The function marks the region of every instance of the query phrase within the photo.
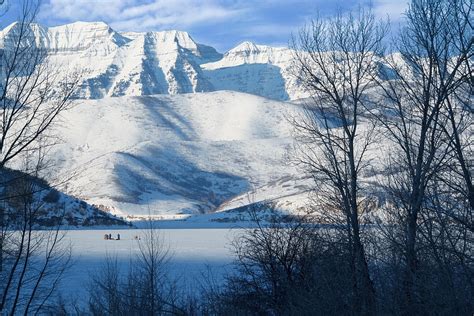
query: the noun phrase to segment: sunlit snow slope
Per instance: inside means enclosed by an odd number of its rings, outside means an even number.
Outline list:
[[[248,191],[267,192],[263,198],[276,198],[285,195],[291,196],[303,192],[305,188],[297,186],[302,180],[296,178],[296,169],[287,162],[293,145],[291,124],[287,121],[298,111],[297,106],[238,92],[223,91],[206,93],[109,98],[81,101],[64,116],[61,132],[64,142],[53,155],[59,160],[63,170],[75,170],[79,174],[72,182],[71,192],[93,204],[106,206],[119,215],[156,213],[163,214],[174,214],[208,212],[241,206],[249,201],[242,200]],[[243,201],[237,203],[230,201],[235,197]]]

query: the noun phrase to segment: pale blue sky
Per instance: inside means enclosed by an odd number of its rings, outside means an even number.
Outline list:
[[[194,39],[201,43],[210,45],[223,52],[245,40],[249,40],[259,44],[265,44],[279,46],[286,46],[291,35],[318,13],[325,15],[333,14],[338,9],[349,10],[358,6],[372,6],[377,16],[382,17],[389,16],[394,26],[398,25],[400,18],[406,7],[407,0],[297,0],[291,1],[273,0],[156,0],[43,0],[38,17],[40,23],[48,26],[52,26],[77,21],[104,21],[119,31],[153,31],[173,29],[188,31]],[[5,0],[11,4],[8,14],[0,18],[0,26],[3,27],[13,21],[18,14],[16,7],[18,0]]]

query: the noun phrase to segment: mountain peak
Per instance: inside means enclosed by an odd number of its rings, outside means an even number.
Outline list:
[[[18,21],[14,21],[3,29],[4,30],[0,30],[0,33],[3,34],[7,34],[13,32],[15,32],[21,28],[22,24],[19,22]],[[30,30],[37,31],[44,29],[42,26],[36,23],[31,23],[28,25],[27,26]],[[24,27],[25,29],[27,28],[25,27]]]
[[[162,51],[168,52],[183,49],[196,57],[198,63],[213,61],[220,59],[223,56],[217,52],[214,48],[204,45],[198,43],[192,38],[188,32],[177,30],[166,30],[164,31],[157,31],[144,33],[145,40],[151,41],[155,45]],[[140,36],[137,32],[130,37],[135,37]]]
[[[61,26],[73,26],[92,27],[99,27],[110,28],[108,24],[102,21],[76,21],[74,22],[62,25]]]
[[[260,51],[260,45],[256,45],[255,43],[248,41],[244,41],[232,49],[228,51],[228,53],[247,52],[251,53]]]
[[[104,22],[96,21],[98,22],[90,22],[78,21],[71,23],[51,27],[47,28],[52,32],[65,33],[70,33],[74,32],[75,33],[86,32],[105,33],[105,34],[109,33],[113,33],[115,32],[109,25]]]
[[[159,31],[147,32],[145,36],[154,38],[158,43],[165,43],[168,45],[174,45],[176,44],[184,48],[192,50],[197,50],[197,44],[188,33],[184,31],[172,30],[166,30],[164,31]]]
[[[4,33],[6,33],[13,29],[19,25],[19,22],[17,21],[15,21],[13,22],[7,26],[1,31]]]
[[[52,49],[84,49],[89,47],[95,43],[100,43],[104,45],[107,43],[114,45],[120,46],[128,42],[129,40],[118,33],[107,24],[103,22],[89,22],[80,21],[48,28],[48,31],[50,38],[49,44]]]
[[[14,47],[20,33],[22,34],[21,39],[24,45],[29,46],[35,46],[39,44],[38,39],[43,36],[47,33],[47,29],[36,23],[31,23],[27,25],[17,21],[12,23],[0,31],[0,47],[3,48],[10,47]]]

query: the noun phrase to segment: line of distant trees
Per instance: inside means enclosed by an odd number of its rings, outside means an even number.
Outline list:
[[[307,214],[282,217],[276,205],[255,202],[248,210],[256,228],[246,230],[234,240],[235,270],[227,276],[222,285],[206,284],[202,297],[192,298],[185,295],[168,276],[164,267],[169,255],[154,228],[139,243],[140,249],[130,268],[124,273],[113,258],[107,259],[100,273],[91,276],[89,305],[85,307],[58,300],[54,293],[70,262],[71,252],[61,232],[64,210],[58,211],[56,225],[41,232],[35,230],[42,201],[35,198],[38,188],[33,179],[42,176],[47,167],[47,149],[55,143],[51,128],[62,112],[67,110],[76,87],[80,84],[80,76],[61,74],[47,59],[47,53],[31,41],[31,29],[39,4],[33,0],[24,0],[20,21],[7,41],[11,44],[0,49],[0,314],[49,314],[138,315],[324,315],[328,314],[355,315],[416,315],[421,314],[472,315],[474,311],[473,212],[474,207],[473,166],[473,109],[474,0],[412,0],[406,13],[406,21],[399,34],[387,40],[388,23],[375,17],[372,11],[363,9],[326,18],[317,17],[292,39],[294,76],[311,96],[306,102],[301,116],[291,118],[295,128],[298,162],[314,179],[314,190]],[[7,166],[13,159],[24,161],[22,173],[10,173]]]

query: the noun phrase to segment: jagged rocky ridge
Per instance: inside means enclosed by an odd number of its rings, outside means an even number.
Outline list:
[[[97,99],[110,96],[134,96],[160,94],[175,94],[195,92],[207,92],[221,90],[230,90],[249,93],[277,100],[293,100],[307,96],[290,74],[292,52],[287,48],[276,48],[245,42],[223,54],[219,53],[212,47],[196,43],[187,32],[179,31],[146,32],[142,33],[129,32],[119,33],[103,22],[76,22],[70,24],[53,27],[46,27],[36,24],[30,26],[32,35],[28,42],[48,50],[51,62],[69,71],[80,70],[84,80],[76,97],[90,99]],[[0,47],[7,47],[19,24],[14,23],[0,32]]]

